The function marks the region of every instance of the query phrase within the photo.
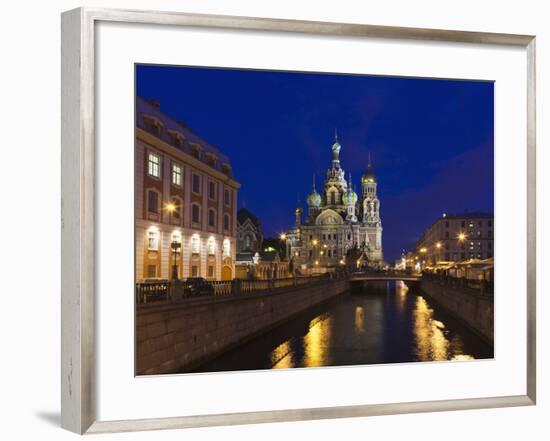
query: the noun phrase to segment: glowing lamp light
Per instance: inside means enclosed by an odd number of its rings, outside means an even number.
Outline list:
[[[165,204],[165,209],[169,212],[174,212],[176,209],[176,205],[173,203],[169,203]]]
[[[286,240],[287,237],[285,233],[283,233],[280,235],[280,239],[282,240]]]
[[[323,256],[324,255],[324,251],[320,251],[320,255]]]
[[[313,245],[317,245],[318,244],[318,240],[317,239],[313,239],[312,243]]]
[[[422,253],[426,253],[427,251],[428,250],[424,247],[420,249],[421,254]]]
[[[437,242],[436,244],[436,248],[440,249],[442,245],[441,246],[441,242]]]
[[[458,236],[459,241],[464,241],[466,238],[466,234],[462,233],[461,232]]]
[[[319,262],[317,259],[315,262],[315,265],[318,265],[319,263]]]

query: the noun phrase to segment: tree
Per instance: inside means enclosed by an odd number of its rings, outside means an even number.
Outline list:
[[[274,251],[278,252],[280,259],[283,260],[286,258],[286,242],[278,238],[270,237],[264,239],[262,245],[262,251]]]

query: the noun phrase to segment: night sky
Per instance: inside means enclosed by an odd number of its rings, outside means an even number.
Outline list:
[[[140,96],[159,100],[163,112],[178,120],[184,120],[193,131],[229,156],[235,177],[242,185],[239,195],[239,208],[244,206],[261,218],[264,236],[277,235],[292,226],[298,193],[306,212],[305,200],[311,190],[313,173],[317,178],[317,189],[321,190],[327,169],[331,166],[331,147],[336,127],[342,147],[340,154],[341,165],[346,173],[350,172],[359,194],[361,173],[366,169],[369,151],[378,180],[378,195],[381,205],[384,257],[390,263],[399,257],[403,249],[409,248],[442,213],[462,213],[466,211],[493,211],[493,153],[494,99],[492,82],[464,81],[347,75],[320,74],[139,65],[136,69],[136,93]]]

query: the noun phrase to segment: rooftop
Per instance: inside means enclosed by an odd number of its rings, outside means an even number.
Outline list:
[[[227,156],[219,149],[211,144],[195,133],[183,121],[178,121],[162,112],[158,101],[154,100],[147,100],[139,95],[136,99],[136,126],[156,136],[176,148],[195,157],[193,150],[194,146],[198,146],[202,152],[200,159],[211,167],[232,177],[231,165]],[[152,119],[159,121],[162,125],[152,133],[151,124],[147,121]],[[176,143],[172,134],[179,134],[181,137],[181,142]],[[215,161],[211,160],[215,157]]]

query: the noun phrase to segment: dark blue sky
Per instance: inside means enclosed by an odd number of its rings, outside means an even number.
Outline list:
[[[232,163],[235,177],[243,185],[239,194],[239,207],[245,206],[260,217],[266,237],[280,233],[292,226],[298,192],[304,205],[315,172],[318,190],[331,163],[331,147],[336,126],[342,146],[340,157],[343,170],[351,173],[358,190],[360,177],[366,166],[369,151],[377,177],[383,227],[383,243],[385,259],[390,262],[399,257],[402,249],[410,247],[441,213],[460,213],[466,211],[493,211],[493,153],[494,99],[492,82],[440,80],[390,77],[362,76],[138,65],[136,69],[136,91],[138,95],[159,100],[163,112],[179,120],[183,120],[199,135],[228,155]]]

